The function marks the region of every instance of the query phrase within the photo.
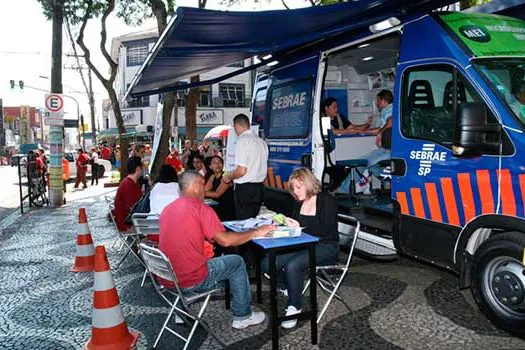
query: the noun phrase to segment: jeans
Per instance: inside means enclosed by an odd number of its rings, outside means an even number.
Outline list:
[[[184,294],[201,293],[217,288],[225,281],[229,281],[232,298],[231,308],[234,320],[241,320],[249,318],[252,314],[251,305],[251,291],[244,261],[239,255],[226,255],[208,260],[207,264],[208,272],[208,276],[199,284],[195,286],[181,289]]]
[[[391,155],[390,150],[382,148],[378,148],[360,158],[365,159],[369,162],[367,168],[372,175],[378,177],[382,172],[382,167],[378,164],[382,161],[390,159]],[[350,193],[351,175],[350,173],[341,184],[339,188],[341,192]],[[355,182],[359,181],[359,175],[355,172],[354,180]],[[362,173],[366,169],[363,167],[357,167],[358,171]]]
[[[276,268],[278,276],[277,281],[279,286],[286,288],[288,293],[288,306],[293,306],[297,309],[301,309],[302,299],[303,279],[308,270],[309,264],[309,254],[308,250],[300,250],[302,251],[276,255]],[[339,249],[337,245],[331,244],[320,244],[315,248],[316,266],[324,266],[336,263],[338,259]],[[269,261],[267,256],[262,260],[262,268],[264,272],[268,273],[269,269]]]

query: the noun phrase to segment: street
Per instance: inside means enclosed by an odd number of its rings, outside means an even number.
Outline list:
[[[17,167],[5,166],[0,166],[0,179],[2,179],[2,185],[0,193],[0,222],[5,218],[11,214],[15,209],[19,208],[20,202],[19,190],[18,181],[18,172]]]
[[[116,234],[114,226],[107,218],[107,209],[104,196],[116,192],[101,185],[82,190],[67,192],[68,204],[60,208],[36,208],[15,219],[5,229],[5,239],[0,242],[0,349],[81,349],[90,336],[93,292],[93,273],[70,273],[75,254],[75,241],[79,208],[86,208],[89,224],[95,245],[104,244],[107,250],[122,309],[129,328],[142,333],[136,349],[150,349],[169,310],[156,293],[150,281],[140,288],[143,269],[133,257],[129,257],[119,269],[115,269],[115,263],[119,258],[119,252],[113,245]],[[341,294],[350,306],[350,312],[337,300],[333,301],[319,327],[319,345],[310,345],[310,325],[304,319],[292,330],[280,330],[280,344],[283,349],[525,349],[525,341],[510,335],[492,325],[480,312],[468,290],[457,290],[457,277],[447,272],[403,258],[389,264],[354,258],[347,278],[341,288]],[[219,294],[212,299],[204,317],[230,349],[271,349],[271,336],[269,322],[240,331],[231,328],[231,314],[225,309],[223,295]],[[189,349],[216,349],[220,346],[199,327]],[[183,348],[181,342],[167,332],[160,341],[159,349]],[[269,312],[269,284],[263,283],[263,304],[255,304],[255,309]],[[284,310],[286,298],[279,294],[279,310]],[[318,288],[319,303],[324,303],[326,296]],[[305,295],[304,306],[309,302]]]

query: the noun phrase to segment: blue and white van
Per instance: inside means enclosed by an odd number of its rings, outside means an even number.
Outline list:
[[[376,181],[390,189],[388,196],[376,196],[371,200],[339,196],[340,212],[354,216],[361,220],[362,233],[356,249],[382,259],[401,253],[459,273],[461,287],[471,287],[475,299],[490,319],[505,329],[522,333],[525,323],[525,146],[525,22],[508,17],[471,13],[434,13],[373,34],[358,34],[343,42],[311,52],[291,62],[276,65],[258,75],[254,91],[252,121],[259,125],[270,150],[265,205],[277,211],[287,213],[290,207],[287,179],[295,167],[304,166],[310,168],[326,188],[333,188],[330,177],[335,178],[337,173],[346,175],[362,157],[375,148],[375,137],[357,134],[337,136],[322,119],[321,102],[326,96],[337,99],[340,113],[354,124],[363,124],[369,116],[378,114],[374,105],[375,95],[384,88],[394,93],[390,174],[389,181]],[[518,89],[524,89],[522,102],[517,97]],[[340,229],[345,230],[346,223],[341,215]]]
[[[471,288],[474,298],[484,313],[501,328],[524,335],[525,325],[525,100],[525,22],[519,19],[483,13],[433,12],[434,8],[454,1],[434,1],[362,0],[339,5],[285,12],[247,13],[179,9],[135,78],[129,91],[133,97],[209,84],[217,81],[197,82],[181,87],[176,81],[257,54],[262,60],[256,66],[239,69],[238,73],[257,68],[252,105],[252,123],[257,125],[269,148],[268,176],[266,180],[265,205],[276,211],[289,214],[292,198],[287,191],[289,177],[294,168],[303,166],[311,169],[326,189],[333,189],[342,178],[362,164],[363,157],[375,148],[375,136],[357,135],[335,135],[320,108],[322,100],[330,96],[337,100],[340,113],[354,124],[361,124],[373,115],[377,124],[378,112],[374,106],[375,95],[382,89],[389,89],[394,95],[390,143],[391,162],[385,166],[386,178],[373,180],[373,186],[380,192],[373,199],[339,196],[340,232],[352,230],[344,215],[356,216],[361,222],[362,231],[357,249],[376,258],[389,258],[402,254],[445,268],[459,275],[459,287]]]

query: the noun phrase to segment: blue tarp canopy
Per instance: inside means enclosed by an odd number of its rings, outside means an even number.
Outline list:
[[[127,94],[135,97],[168,91],[176,89],[177,82],[257,55],[261,56],[272,54],[272,60],[299,47],[352,30],[367,30],[370,25],[395,16],[402,21],[421,14],[429,12],[436,8],[457,2],[454,0],[361,0],[334,5],[313,7],[294,10],[286,10],[255,12],[231,12],[179,7],[175,14],[131,84]]]

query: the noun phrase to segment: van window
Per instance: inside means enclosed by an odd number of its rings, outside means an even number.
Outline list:
[[[311,80],[307,80],[295,81],[277,86],[270,90],[270,105],[269,124],[267,132],[268,138],[287,138],[306,137],[308,134],[311,109],[311,105],[312,85]]]
[[[264,122],[267,90],[266,88],[262,88],[257,90],[253,107],[252,116],[252,125],[259,125],[259,136],[264,137],[263,122]]]
[[[454,117],[453,112],[458,109],[454,104],[454,85],[453,81],[454,67],[445,65],[419,67],[404,74],[402,104],[402,132],[407,137],[429,140],[447,146],[451,146],[453,141]],[[456,95],[457,105],[467,102],[483,102],[481,97],[467,79],[457,72]],[[487,118],[489,123],[498,123],[495,117],[487,107]]]

